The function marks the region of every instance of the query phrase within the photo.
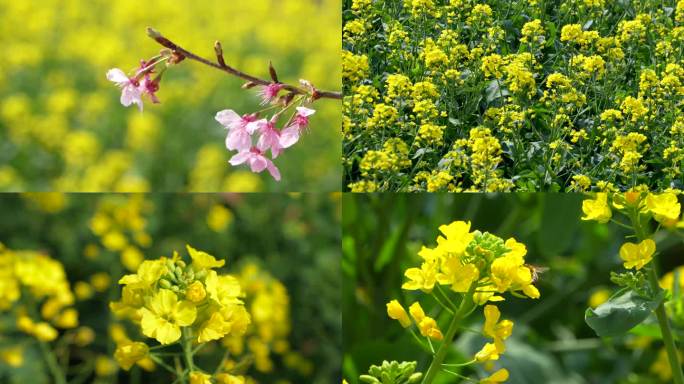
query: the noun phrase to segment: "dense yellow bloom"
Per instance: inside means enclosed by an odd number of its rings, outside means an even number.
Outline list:
[[[624,262],[624,267],[628,269],[635,268],[638,270],[651,261],[656,249],[656,243],[651,239],[646,239],[638,244],[628,242],[622,245],[619,252],[620,256]]]
[[[521,30],[521,43],[534,44],[544,44],[544,29],[539,18],[531,21],[524,24]]]
[[[357,82],[364,79],[369,69],[368,57],[364,55],[355,55],[349,51],[343,50],[342,55],[342,59],[343,79],[353,82]]]
[[[170,344],[181,338],[181,327],[189,326],[194,322],[197,315],[197,311],[193,304],[187,301],[179,301],[176,295],[173,291],[166,289],[160,289],[159,292],[152,297],[147,307],[141,308],[141,325],[143,333],[147,336],[156,339],[162,344]]]
[[[387,312],[389,317],[399,321],[402,327],[406,328],[411,325],[411,321],[408,316],[408,315],[402,305],[396,300],[391,300],[387,305]]]
[[[595,199],[589,200],[584,200],[582,205],[582,209],[584,213],[582,220],[594,220],[600,223],[607,223],[612,217],[612,213],[609,205],[608,204],[608,197],[607,193],[600,192],[596,194]]]

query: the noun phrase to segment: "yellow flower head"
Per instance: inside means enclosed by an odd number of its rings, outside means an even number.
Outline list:
[[[672,224],[676,224],[680,214],[681,206],[675,194],[667,192],[658,195],[649,193],[646,198],[646,207],[653,215],[655,220],[665,225]]]
[[[485,362],[499,359],[499,353],[496,347],[493,343],[486,343],[480,351],[476,353],[475,358],[479,362]]]
[[[595,199],[585,200],[583,201],[582,208],[585,216],[582,217],[582,220],[594,220],[600,223],[607,223],[612,218],[612,213],[607,201],[608,196],[607,193],[601,192],[596,194]]]
[[[438,248],[443,252],[460,257],[465,251],[465,249],[469,243],[473,240],[474,234],[470,232],[471,222],[456,221],[449,224],[440,226],[439,229],[445,237],[439,236],[437,240]]]
[[[405,271],[405,275],[409,280],[402,285],[402,289],[411,290],[422,290],[428,293],[432,291],[437,280],[437,263],[428,263],[426,262],[422,264],[420,268],[410,268]]]
[[[638,244],[628,242],[622,245],[619,252],[620,256],[624,261],[624,267],[628,269],[633,268],[640,269],[651,261],[656,249],[656,243],[651,239],[646,239]]]
[[[402,327],[406,328],[411,325],[411,321],[409,318],[407,313],[402,305],[396,300],[391,300],[387,305],[387,312],[389,317],[399,321]]]
[[[161,289],[152,298],[147,306],[140,309],[142,331],[146,336],[157,339],[162,344],[169,344],[178,340],[181,335],[181,327],[189,326],[195,321],[197,314],[197,310],[193,304],[188,301],[179,301],[177,296],[173,291],[166,289]]]
[[[505,320],[499,321],[500,316],[500,312],[496,306],[492,305],[488,305],[484,307],[485,322],[483,328],[484,335],[492,338],[499,354],[505,352],[505,346],[503,342],[506,339],[512,334],[513,322],[509,320]]]

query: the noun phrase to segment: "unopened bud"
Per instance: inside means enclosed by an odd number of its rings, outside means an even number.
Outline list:
[[[161,33],[151,27],[147,27],[146,31],[148,36],[154,39],[157,39],[162,37]]]

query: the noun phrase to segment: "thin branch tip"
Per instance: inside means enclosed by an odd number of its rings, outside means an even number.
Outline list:
[[[221,67],[226,67],[225,61],[224,59],[222,46],[220,42],[221,41],[215,41],[214,47],[217,59],[218,62]]]
[[[148,36],[156,40],[157,39],[162,37],[161,33],[155,29],[153,28],[148,26],[146,29],[146,32]]]
[[[281,84],[285,90],[291,92],[296,95],[305,95],[311,93],[306,90],[294,85],[280,83],[272,62],[269,62],[269,70],[271,77],[271,81],[254,76],[241,71],[226,64],[224,59],[222,46],[220,42],[216,41],[214,46],[217,62],[206,59],[183,48],[162,35],[160,32],[151,27],[147,27],[147,35],[152,38],[159,44],[171,50],[174,57],[178,57],[172,62],[177,63],[187,58],[222,71],[247,81],[244,87],[250,88],[256,86],[268,86],[274,82]],[[342,99],[342,93],[331,91],[321,91],[314,89],[311,95],[312,102],[322,98],[333,99]]]

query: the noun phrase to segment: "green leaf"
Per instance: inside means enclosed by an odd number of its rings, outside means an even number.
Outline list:
[[[664,299],[664,291],[661,290],[654,298],[649,298],[641,296],[630,290],[622,294],[612,298],[595,309],[588,308],[585,313],[585,321],[600,337],[610,337],[623,335],[639,324],[643,322]]]
[[[403,236],[405,230],[401,227],[395,227],[389,239],[384,243],[378,256],[374,264],[374,270],[379,271],[383,269],[394,257],[399,243],[399,239]]]

